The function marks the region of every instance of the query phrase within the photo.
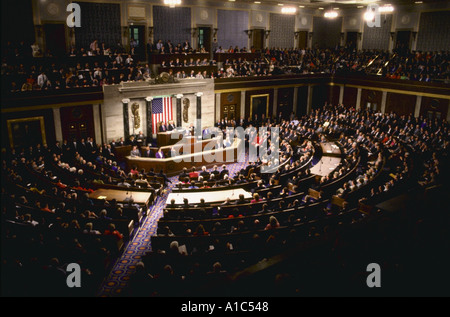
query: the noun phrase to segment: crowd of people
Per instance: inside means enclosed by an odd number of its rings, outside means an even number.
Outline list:
[[[353,175],[329,194],[353,202],[353,206],[360,204],[374,205],[379,202],[417,187],[442,184],[444,172],[448,177],[448,170],[441,162],[448,157],[449,130],[446,120],[431,120],[423,117],[401,116],[394,113],[381,114],[368,110],[356,110],[352,108],[326,106],[314,111],[308,116],[292,120],[285,120],[273,124],[280,125],[284,141],[293,133],[304,141],[297,145],[290,153],[306,151],[305,145],[312,141],[319,142],[325,137],[339,141],[346,157],[330,175],[322,177],[317,184],[311,186],[320,193],[330,183],[347,175]],[[230,234],[242,232],[252,232],[262,236],[262,231],[288,227],[295,223],[307,222],[308,218],[321,219],[317,215],[325,211],[326,216],[341,214],[342,209],[335,210],[329,203],[324,209],[314,209],[314,216],[306,212],[290,217],[280,217],[283,213],[276,213],[287,208],[298,208],[310,202],[311,196],[305,195],[288,204],[272,205],[267,207],[273,199],[284,197],[287,201],[299,192],[291,178],[280,187],[274,187],[269,178],[258,181],[258,190],[265,189],[269,191],[262,197],[256,191],[252,199],[239,198],[237,203],[226,201],[218,207],[229,210],[238,209],[240,203],[245,205],[261,203],[257,215],[271,214],[266,223],[261,223],[253,218],[248,222],[246,211],[242,209],[236,210],[236,214],[231,213],[220,216],[213,214],[213,219],[204,211],[212,206],[204,201],[197,206],[191,206],[187,200],[182,206],[169,203],[167,207],[171,212],[164,215],[172,222],[164,222],[164,227],[160,231],[161,236],[172,238],[171,247],[148,255],[148,262],[142,263],[151,283],[146,290],[150,297],[158,292],[159,267],[170,268],[172,277],[183,292],[186,284],[183,277],[193,267],[181,267],[178,261],[188,261],[190,255],[202,255],[212,261],[217,260],[221,265],[225,280],[229,281],[238,268],[237,262],[229,261],[217,249],[232,258],[233,252],[246,252],[251,245],[260,252],[256,258],[258,262],[273,250],[279,252],[291,244],[295,235],[293,229],[286,235],[277,234],[269,235],[268,239],[257,244],[255,240],[234,239],[230,236],[224,240],[221,234]],[[328,226],[321,228],[317,222],[306,233],[307,238],[316,240],[322,237],[328,237],[333,230]],[[190,245],[186,237],[210,236],[214,248],[208,249],[208,245]],[[196,274],[201,278],[197,281],[208,281],[207,273],[210,268],[198,262]],[[203,173],[192,170],[180,175],[180,183],[187,175],[189,179],[201,177]],[[246,174],[244,170],[234,175],[232,184],[236,184]],[[193,220],[191,228],[187,222],[177,227],[174,222],[175,218],[181,221],[188,219]],[[354,217],[349,220],[354,225],[364,222],[363,218]],[[363,194],[352,198],[351,194],[363,188]],[[224,179],[228,173],[222,173],[215,169],[212,173],[216,173]],[[179,240],[187,244],[183,252],[179,247]],[[222,219],[232,215],[236,222],[229,222]],[[168,254],[177,254],[177,262]],[[237,257],[240,261],[248,263],[248,259]],[[144,290],[136,288],[130,291],[139,292]],[[349,173],[355,167],[356,173]],[[297,275],[289,270],[289,274]]]
[[[147,48],[149,53],[171,56],[162,62],[160,71],[170,72],[176,78],[219,78],[261,76],[285,74],[307,74],[316,73],[335,74],[341,72],[348,72],[379,76],[383,78],[388,78],[427,82],[449,82],[450,74],[449,51],[424,52],[420,51],[403,51],[362,50],[358,51],[345,47],[330,49],[299,49],[267,48],[258,52],[253,49],[234,47],[223,50],[217,42],[213,42],[213,52],[218,53],[260,53],[259,57],[250,59],[240,56],[229,59],[219,65],[214,57],[195,60],[187,55],[205,50],[194,50],[187,41],[182,44],[173,45],[170,41],[164,42],[160,40],[155,44],[149,44]],[[72,48],[64,58],[58,58],[46,53],[45,58],[40,58],[22,43],[15,45],[9,42],[3,50],[1,71],[3,91],[12,92],[35,90],[54,90],[67,88],[94,87],[119,83],[123,81],[145,81],[155,77],[149,64],[142,55],[138,55],[132,50],[125,50],[120,43],[112,48],[94,41],[89,48]],[[189,71],[180,70],[173,73],[173,67],[192,67],[194,66],[212,66],[215,70]]]

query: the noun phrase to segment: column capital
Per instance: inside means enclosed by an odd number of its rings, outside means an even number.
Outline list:
[[[178,94],[177,93],[176,98],[179,99],[183,98],[183,94]]]
[[[125,104],[126,104],[130,103],[130,99],[126,98],[124,99],[122,99],[122,103]]]
[[[199,97],[203,96],[203,92],[199,92],[195,94],[198,98]]]
[[[151,102],[153,99],[153,97],[147,97],[145,99],[147,102]]]

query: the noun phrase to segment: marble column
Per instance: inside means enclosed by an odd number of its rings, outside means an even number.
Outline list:
[[[339,104],[342,104],[343,103],[344,91],[344,86],[340,86],[339,100]]]
[[[273,109],[272,116],[276,116],[274,117],[278,118],[278,107],[277,109],[278,103],[278,88],[274,88],[273,103]],[[282,114],[288,116],[290,115],[288,114]]]
[[[130,136],[129,123],[129,116],[128,105],[130,101],[130,99],[124,99],[122,100],[123,108],[123,116],[124,134],[124,139],[127,140],[128,140]]]
[[[221,93],[216,93],[215,96],[215,116],[214,123],[220,120],[220,116],[221,98]]]
[[[107,141],[105,139],[104,141],[102,137],[101,124],[100,109],[100,105],[98,104],[94,104],[93,107],[93,114],[95,139],[98,144],[105,142]]]
[[[382,98],[380,111],[381,113],[385,113],[386,105],[387,97],[387,93],[388,92],[384,91],[382,93]]]
[[[182,125],[182,109],[181,100],[183,97],[183,95],[181,94],[177,94],[176,96],[177,100],[176,103],[177,121],[177,127],[181,127]]]
[[[419,96],[416,97],[416,102],[414,114],[414,117],[419,117],[420,113],[420,111],[422,100],[422,96],[417,95]]]
[[[61,108],[53,108],[54,125],[55,129],[55,134],[56,140],[60,142],[62,145],[63,137],[61,122],[60,109]]]
[[[295,115],[297,114],[298,98],[298,93],[299,87],[297,86],[298,87],[294,87],[293,100],[293,111]]]
[[[201,92],[195,94],[197,98],[196,100],[197,104],[197,108],[196,115],[197,120],[201,120],[202,118],[202,110],[201,112],[202,104],[202,99],[203,93]]]
[[[362,89],[360,88],[358,88],[357,91],[356,107],[357,110],[361,109],[360,108],[361,99]]]
[[[152,105],[153,97],[147,97],[145,98],[146,102],[146,109],[147,119],[146,132],[147,140],[149,141],[152,139],[153,135],[152,113]]]
[[[307,105],[306,114],[309,115],[311,111],[312,99],[312,91],[313,87],[309,85],[308,84],[307,101]]]

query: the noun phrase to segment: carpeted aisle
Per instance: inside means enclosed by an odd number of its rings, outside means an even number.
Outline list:
[[[145,219],[131,241],[125,247],[122,255],[115,263],[110,273],[101,286],[99,291],[98,296],[104,297],[121,296],[128,284],[130,277],[134,272],[137,264],[147,252],[151,251],[151,237],[157,233],[157,224],[159,219],[162,215],[168,195],[172,191],[174,184],[177,180],[179,176],[168,178],[173,182],[168,185],[164,194],[158,197],[155,203],[149,210]],[[248,164],[248,154],[245,154],[245,157],[237,163],[227,165],[231,178],[235,175]],[[222,164],[218,163],[220,172]]]

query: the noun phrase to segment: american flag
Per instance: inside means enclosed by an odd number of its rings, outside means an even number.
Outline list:
[[[172,97],[163,97],[161,98],[155,98],[152,103],[152,130],[153,134],[157,134],[158,130],[158,124],[161,122],[167,124],[168,122],[173,120]]]

